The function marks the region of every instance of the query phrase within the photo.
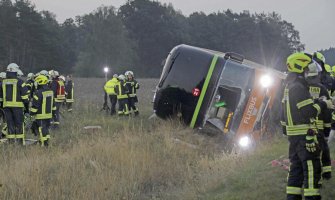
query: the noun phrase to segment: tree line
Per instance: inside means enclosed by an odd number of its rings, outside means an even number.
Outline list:
[[[163,4],[157,1],[145,0],[129,0],[118,9],[112,6],[102,6],[88,14],[68,19],[61,23],[57,22],[55,15],[48,11],[38,11],[29,0],[0,0],[0,66],[4,67],[11,62],[17,62],[26,73],[43,69],[50,69],[55,68],[64,73],[74,73],[78,76],[102,76],[102,67],[109,66],[114,74],[132,69],[138,77],[158,77],[162,69],[161,63],[173,47],[179,44],[187,44],[224,52],[234,52],[243,54],[246,58],[280,70],[285,70],[285,59],[291,52],[304,50],[304,46],[300,41],[299,33],[291,23],[281,19],[280,15],[276,13],[258,13],[253,14],[248,11],[244,11],[240,13],[235,13],[228,9],[218,12],[207,14],[200,12],[195,12],[188,16],[184,15],[170,4]]]

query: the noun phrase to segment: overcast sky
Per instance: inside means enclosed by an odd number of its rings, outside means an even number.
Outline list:
[[[172,3],[175,9],[181,10],[183,14],[188,15],[193,12],[198,11],[202,11],[207,14],[228,9],[231,9],[235,12],[240,12],[247,9],[253,13],[256,12],[270,12],[274,11],[280,14],[284,20],[291,22],[300,33],[301,40],[306,46],[306,51],[314,51],[331,47],[335,47],[335,0],[158,0],[163,3]],[[117,8],[125,3],[127,0],[31,0],[36,6],[37,10],[49,10],[57,15],[57,20],[61,22],[65,19],[88,13],[94,10],[101,5],[112,5]]]

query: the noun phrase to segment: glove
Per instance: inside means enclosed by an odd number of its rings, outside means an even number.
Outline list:
[[[134,86],[136,84],[133,82],[131,82],[131,86]]]
[[[313,153],[317,151],[318,149],[318,143],[315,131],[311,129],[310,128],[307,132],[306,138],[306,142],[305,146],[307,151],[311,153]]]

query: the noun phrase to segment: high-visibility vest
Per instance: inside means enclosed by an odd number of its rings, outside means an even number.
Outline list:
[[[109,95],[113,95],[117,94],[115,92],[115,87],[118,83],[119,82],[117,78],[112,78],[111,80],[107,81],[105,85],[104,84],[104,89],[107,94]]]
[[[24,95],[20,93],[27,90],[22,90],[22,87],[25,87],[22,80],[13,78],[14,79],[3,79],[2,84],[3,97],[0,101],[2,100],[3,102],[3,107],[24,107],[23,100],[24,100],[28,99],[28,95],[26,91]]]
[[[37,92],[38,93],[33,96],[33,101],[32,106],[30,109],[31,112],[36,114],[35,120],[36,119],[51,119],[52,117],[52,111],[57,109],[55,108],[54,101],[53,93],[51,90],[47,89],[48,90],[41,90]]]

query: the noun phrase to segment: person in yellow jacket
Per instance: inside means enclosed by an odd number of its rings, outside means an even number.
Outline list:
[[[118,114],[120,116],[125,115],[123,116],[127,116],[129,115],[128,100],[129,96],[129,92],[126,86],[125,80],[125,76],[121,74],[118,78],[119,81],[115,87],[115,94],[116,92],[119,107]]]
[[[107,97],[108,95],[111,103],[111,115],[117,114],[116,113],[116,107],[117,99],[117,95],[115,91],[115,88],[118,84],[119,83],[118,76],[117,74],[114,74],[112,79],[111,79],[105,83],[104,88],[105,95],[104,96],[104,107],[107,107]]]

